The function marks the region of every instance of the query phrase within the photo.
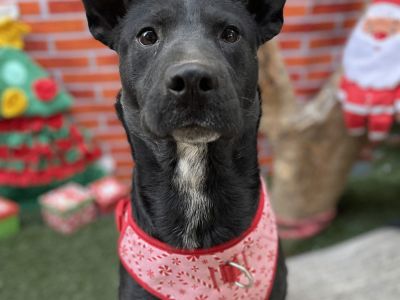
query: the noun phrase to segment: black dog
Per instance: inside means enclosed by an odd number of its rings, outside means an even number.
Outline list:
[[[120,70],[123,88],[116,105],[117,110],[126,130],[136,164],[133,182],[133,218],[146,233],[165,243],[177,248],[196,249],[208,248],[231,240],[242,234],[250,225],[258,207],[260,182],[256,148],[258,126],[261,113],[259,94],[257,88],[258,75],[257,48],[280,32],[282,26],[284,0],[83,0],[90,29],[94,37],[116,51],[120,58]],[[156,299],[138,285],[121,266],[120,299]],[[277,274],[270,299],[284,299],[286,294],[286,270],[283,257],[279,255]]]

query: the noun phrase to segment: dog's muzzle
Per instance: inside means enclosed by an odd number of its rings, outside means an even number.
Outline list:
[[[219,133],[209,129],[197,126],[188,126],[190,127],[185,127],[174,130],[172,134],[173,138],[178,142],[188,143],[192,144],[207,143],[213,142],[220,138],[221,135]]]

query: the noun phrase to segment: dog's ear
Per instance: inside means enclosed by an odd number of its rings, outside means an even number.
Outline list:
[[[259,27],[259,43],[262,44],[271,39],[275,36],[281,31],[284,19],[283,15],[283,11],[286,0],[247,0],[247,8],[254,17]]]
[[[90,31],[95,38],[111,48],[113,48],[115,37],[115,29],[123,17],[126,13],[128,7],[131,0],[83,0],[83,2],[86,12],[87,19]]]

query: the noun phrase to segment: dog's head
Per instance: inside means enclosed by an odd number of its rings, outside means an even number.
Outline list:
[[[221,137],[230,137],[239,135],[247,125],[257,123],[260,109],[257,97],[258,68],[257,59],[257,49],[261,44],[275,36],[281,29],[283,21],[283,7],[286,0],[83,0],[86,10],[90,30],[94,37],[116,51],[120,57],[120,70],[123,88],[122,104],[124,121],[129,130],[143,132],[156,138],[173,138],[178,141],[193,142],[210,142]]]

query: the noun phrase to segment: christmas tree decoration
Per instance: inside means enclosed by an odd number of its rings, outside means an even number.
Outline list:
[[[27,26],[9,18],[2,18],[0,22],[0,195],[19,201],[19,198],[14,198],[16,189],[23,189],[25,193],[30,194],[28,189],[35,189],[44,193],[43,187],[53,188],[62,184],[80,174],[88,172],[100,156],[100,150],[92,141],[88,133],[78,128],[66,114],[71,107],[73,100],[69,94],[62,90],[46,71],[38,65],[24,52],[20,49],[23,44],[23,37],[28,31]],[[104,172],[89,175],[87,179],[80,182],[86,184],[101,177]]]
[[[0,47],[10,47],[18,49],[23,49],[24,45],[23,39],[21,37],[29,33],[29,27],[23,23],[16,20],[11,17],[8,16],[0,18]]]
[[[102,213],[109,213],[113,212],[119,200],[120,201],[129,196],[129,187],[126,185],[120,182],[114,177],[106,177],[104,178],[92,183],[89,187],[91,191],[95,198],[95,202],[101,214]]]
[[[18,218],[19,210],[19,206],[15,203],[11,201],[7,200],[3,198],[0,198],[0,239],[6,238],[11,236],[15,234],[19,231],[19,216]]]
[[[49,117],[59,113],[65,112],[72,106],[72,98],[66,93],[62,91],[58,91],[57,85],[42,68],[32,61],[27,54],[20,50],[12,48],[0,48],[0,93],[2,102],[9,100],[10,110],[17,110],[21,103],[21,98],[26,98],[28,104],[22,113],[14,116],[8,116],[1,112],[0,119],[8,119],[12,117],[17,117],[21,115],[28,117]]]
[[[45,78],[43,79],[39,79],[35,82],[33,84],[35,93],[37,98],[41,99],[43,101],[47,102],[53,100],[56,96],[58,92],[57,84],[51,79],[49,78]]]
[[[343,103],[344,116],[349,133],[353,135],[363,135],[367,130],[370,141],[380,141],[386,138],[391,128],[396,114],[400,114],[400,0],[375,0],[371,5],[356,27],[349,40],[344,52],[344,75],[341,81],[340,98]]]
[[[4,92],[2,96],[1,103],[1,109],[0,114],[3,118],[8,119],[17,117],[23,114],[26,110],[28,105],[28,101],[26,95],[22,90],[15,88],[7,88]]]
[[[96,216],[96,209],[94,203],[94,198],[89,190],[78,184],[70,183],[47,193],[41,196],[39,201],[42,208],[42,214],[44,219],[48,226],[57,231],[64,234],[70,234],[76,231],[80,228],[94,220]]]

